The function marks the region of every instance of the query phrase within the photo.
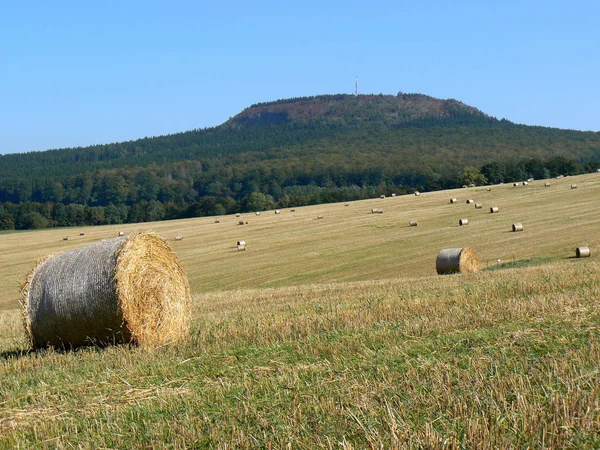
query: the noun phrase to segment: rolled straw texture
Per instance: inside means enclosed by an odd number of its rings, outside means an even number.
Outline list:
[[[576,249],[576,257],[578,258],[589,257],[591,256],[591,252],[588,246],[581,246],[577,248]]]
[[[187,337],[189,326],[190,291],[188,281],[177,257],[164,239],[152,233],[140,233],[129,236],[115,238],[49,257],[36,265],[29,274],[21,292],[26,331],[32,348],[55,346],[67,348],[93,344],[102,345],[129,343],[152,346],[181,341]]]
[[[446,274],[459,273],[476,272],[479,268],[479,259],[477,254],[472,248],[447,248],[441,250],[436,261],[436,269],[438,274]]]

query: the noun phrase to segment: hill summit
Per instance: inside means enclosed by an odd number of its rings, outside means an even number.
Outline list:
[[[386,125],[403,124],[419,121],[423,119],[449,119],[469,116],[476,118],[495,121],[495,119],[485,114],[478,109],[453,99],[444,100],[421,94],[398,93],[398,95],[327,95],[287,99],[270,102],[255,104],[244,110],[226,123],[233,126],[251,124],[277,124],[293,121],[309,121],[313,120],[345,124],[357,124],[365,122],[379,122]]]

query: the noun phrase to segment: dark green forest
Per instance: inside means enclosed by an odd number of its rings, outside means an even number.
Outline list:
[[[441,100],[418,94],[400,93],[396,96],[370,95],[335,95],[291,99],[253,105],[220,126],[121,143],[19,154],[0,155],[0,230],[141,222],[213,215],[370,198],[377,196],[444,189],[473,184],[479,185],[596,171],[600,165],[600,133],[525,126],[494,118],[455,100]]]

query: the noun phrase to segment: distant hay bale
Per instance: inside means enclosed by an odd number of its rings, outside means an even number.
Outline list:
[[[523,225],[520,223],[514,223],[512,226],[512,231],[514,232],[523,231]]]
[[[474,203],[474,200],[472,199],[467,199],[466,202],[468,204]]]
[[[372,208],[371,212],[374,214],[378,213],[379,211],[379,209],[377,208]]]
[[[576,189],[577,187],[577,185],[576,184],[572,184],[571,187],[571,189]]]
[[[419,191],[415,191],[414,194],[416,196],[420,196],[420,192]]]
[[[255,214],[257,216],[259,216],[261,213],[258,211],[256,211]]]
[[[528,182],[527,181],[523,181],[522,183],[524,186],[528,185]]]
[[[275,214],[280,214],[281,212],[278,208],[276,211],[275,209]]]
[[[289,211],[291,212],[295,212],[296,210],[297,209],[293,208]]]
[[[347,206],[345,207],[349,206],[349,203],[344,203],[344,206]]]
[[[418,224],[417,220],[413,220],[415,219],[409,221],[409,226],[414,227],[418,226]]]
[[[588,246],[581,246],[576,248],[576,257],[578,258],[589,257],[591,256],[591,252]]]
[[[246,223],[242,220],[240,220],[239,222],[238,220],[238,225],[243,225]]]
[[[535,179],[532,178],[529,178],[528,177],[527,182],[531,182]]]
[[[456,203],[457,201],[457,199],[455,198],[451,198],[450,201],[450,203]]]
[[[236,213],[235,216],[237,218],[238,218],[242,215],[240,213]]]
[[[462,185],[462,188],[467,188],[467,185]]]
[[[175,240],[179,241],[183,239],[183,235],[179,234],[178,233],[175,237]]]
[[[397,194],[393,193],[392,192],[391,197],[396,197],[396,195]]]
[[[21,291],[21,304],[23,309],[24,323],[29,342],[33,349],[49,346],[74,347],[93,344],[100,345],[131,343],[150,346],[182,341],[188,335],[191,299],[188,281],[177,257],[164,239],[152,233],[141,233],[130,236],[114,238],[46,258],[38,263],[29,273]]]
[[[472,183],[467,186],[470,188],[476,187],[475,186],[475,184],[472,184]]]
[[[381,199],[385,199],[385,195],[381,195],[380,197]]]
[[[237,245],[237,250],[240,251],[244,251],[246,250],[246,246],[244,245]]]
[[[483,207],[483,205],[479,203],[476,203],[475,205],[475,209],[482,209]]]
[[[497,213],[499,212],[499,208],[496,206],[494,206],[490,208],[490,213],[495,214],[493,213]]]
[[[460,226],[467,225],[468,225],[469,221],[468,219],[464,218],[463,219],[459,219],[459,224]]]
[[[84,236],[86,234],[84,232],[80,232],[79,234],[80,236]]]
[[[67,241],[68,239],[68,238],[66,235],[64,238],[63,236],[63,241]]]
[[[121,230],[118,234],[119,237],[121,237],[125,235],[126,234],[122,231]]]
[[[545,185],[543,186],[548,187],[550,186],[550,183],[549,182],[545,182]]]
[[[325,217],[322,215],[317,215],[317,219],[322,219]]]
[[[215,222],[216,223],[220,223],[221,222],[220,219],[216,219]]]
[[[519,185],[519,184],[515,182],[514,184],[513,182],[513,186],[516,187]]]
[[[439,254],[436,261],[436,269],[438,274],[446,274],[459,273],[476,272],[479,268],[479,259],[477,254],[473,249],[466,247],[468,248],[450,248],[442,249]]]
[[[493,188],[490,187],[486,188],[486,191],[492,191],[492,189]]]
[[[239,245],[237,246],[241,245],[245,246],[246,245],[246,241],[244,240],[238,240],[236,245]]]

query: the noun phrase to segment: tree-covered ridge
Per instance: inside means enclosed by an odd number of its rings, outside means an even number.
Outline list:
[[[469,184],[497,183],[595,170],[600,159],[600,134],[519,125],[495,119],[453,100],[439,100],[415,94],[392,96],[321,96],[255,105],[219,127],[107,145],[0,156],[0,229],[150,221],[366,198],[384,194],[443,189]],[[319,114],[316,105],[321,103],[325,105]],[[285,113],[286,117],[279,121],[276,115]],[[252,116],[257,120],[240,120]]]

